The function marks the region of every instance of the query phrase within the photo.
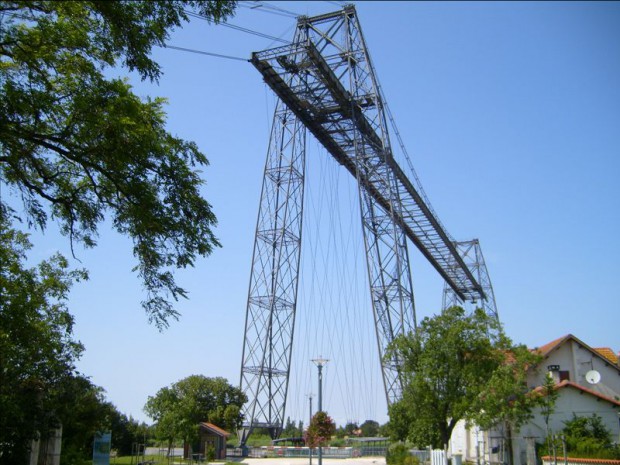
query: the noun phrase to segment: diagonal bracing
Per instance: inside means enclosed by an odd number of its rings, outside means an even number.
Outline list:
[[[480,301],[474,300],[472,304],[477,305],[484,310],[489,317],[499,320],[495,298],[490,278],[482,252],[478,239],[474,239],[469,241],[455,242],[455,246],[463,260],[482,287],[484,294]],[[449,286],[444,285],[442,309],[446,309],[453,306],[463,306],[464,303]]]

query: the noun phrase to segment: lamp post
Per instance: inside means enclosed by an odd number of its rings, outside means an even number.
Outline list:
[[[327,359],[323,359],[320,355],[319,358],[311,360],[318,368],[318,412],[323,412],[322,405],[322,369],[326,364],[329,360]],[[322,465],[322,447],[319,443],[318,460],[318,465]]]
[[[312,404],[313,394],[311,393],[308,395],[309,399],[309,418],[308,429],[312,420]],[[312,465],[312,450],[309,446],[309,464]]]

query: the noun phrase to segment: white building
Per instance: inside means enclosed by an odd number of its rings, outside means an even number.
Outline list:
[[[594,413],[601,417],[605,425],[619,442],[620,440],[620,357],[608,348],[592,348],[574,336],[570,334],[533,350],[541,354],[544,358],[540,365],[531,369],[528,374],[528,384],[531,390],[539,389],[544,383],[547,372],[552,374],[558,394],[553,413],[549,420],[549,431],[558,432],[563,429],[565,421],[572,419],[574,415],[591,417]],[[450,447],[451,454],[462,454],[463,459],[476,463],[506,463],[507,443],[508,434],[502,427],[492,431],[481,431],[477,428],[467,429],[461,421],[453,431]],[[518,431],[512,431],[513,465],[524,465],[533,463],[533,442],[544,442],[547,428],[544,417],[536,411],[534,417]],[[530,456],[528,461],[528,442]]]

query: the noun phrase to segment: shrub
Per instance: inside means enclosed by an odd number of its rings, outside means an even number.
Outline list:
[[[403,465],[420,465],[420,461],[418,457],[410,455],[404,458]]]
[[[415,465],[414,463],[404,462],[409,458],[415,458],[410,456],[409,450],[405,444],[401,443],[393,443],[388,447],[386,455],[386,461],[387,465]]]
[[[216,455],[215,448],[211,445],[207,447],[206,454],[207,461],[211,462],[215,460],[216,459]]]

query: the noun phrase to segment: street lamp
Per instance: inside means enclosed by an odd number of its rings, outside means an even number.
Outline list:
[[[316,359],[312,359],[312,361],[318,368],[318,411],[321,412],[323,411],[322,406],[322,369],[326,364],[329,360],[328,359],[324,359],[320,356]],[[323,446],[319,445],[318,461],[318,465],[322,465],[322,447]]]
[[[311,393],[308,395],[309,399],[309,418],[308,429],[310,426],[310,424],[312,420],[312,404],[313,394]],[[312,465],[312,450],[309,446],[309,464]]]

